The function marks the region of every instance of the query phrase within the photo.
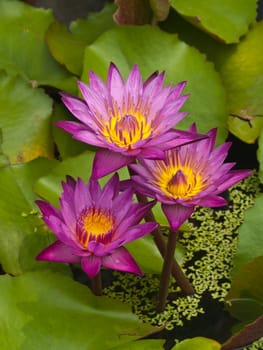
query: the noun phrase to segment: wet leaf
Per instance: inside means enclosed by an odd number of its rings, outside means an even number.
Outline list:
[[[0,102],[1,106],[0,117],[0,128],[2,128],[3,143],[2,148],[11,163],[21,163],[26,162],[38,157],[53,157],[53,145],[50,132],[50,118],[52,111],[52,100],[40,89],[34,89],[19,77],[10,77],[0,70]]]
[[[242,0],[238,1],[234,0],[208,1],[203,0],[201,1],[189,0],[186,2],[182,0],[171,0],[170,3],[173,8],[188,21],[200,29],[208,33],[212,36],[226,43],[235,43],[239,41],[240,37],[248,31],[249,25],[255,21],[256,18],[257,0]]]
[[[202,337],[197,337],[190,339],[186,339],[176,345],[171,349],[174,350],[191,350],[195,349],[202,350],[219,350],[221,349],[221,345],[217,342],[214,340]]]
[[[49,27],[46,34],[46,39],[50,50],[57,61],[66,66],[69,71],[77,75],[81,75],[85,47],[90,44],[101,34],[106,30],[114,26],[115,24],[112,17],[116,7],[112,4],[110,5],[106,5],[103,10],[98,13],[90,14],[87,19],[79,19],[70,23],[69,30],[65,25],[58,22],[53,22]]]
[[[37,349],[42,350],[48,349],[52,350],[63,349],[67,350],[86,349],[110,350],[118,345],[126,344],[155,329],[151,326],[143,323],[130,311],[130,307],[105,297],[95,297],[86,286],[74,282],[71,278],[58,273],[48,271],[29,272],[15,278],[4,276],[0,277],[1,298],[2,304],[0,310],[0,341],[2,350],[19,349],[33,350]]]
[[[235,275],[239,270],[242,266],[251,261],[257,257],[263,255],[263,236],[261,232],[261,228],[263,224],[262,208],[263,202],[263,196],[261,193],[256,199],[254,206],[250,208],[246,211],[243,224],[239,228],[238,242],[237,251],[233,261],[233,274]]]
[[[12,166],[8,166],[0,168],[0,189],[1,193],[0,200],[0,215],[1,219],[0,234],[0,262],[5,272],[14,275],[18,275],[25,271],[43,267],[48,265],[52,268],[59,269],[64,269],[63,265],[53,264],[47,264],[40,266],[39,262],[35,261],[35,257],[42,249],[53,241],[53,236],[46,229],[38,214],[37,208],[33,201],[37,198],[32,191],[33,183],[41,176],[50,170],[54,165],[54,163],[45,159],[38,159],[29,163]]]
[[[5,69],[9,74],[13,75],[20,74],[26,81],[31,82],[33,86],[44,85],[49,85],[69,91],[75,92],[75,82],[66,71],[63,67],[58,64],[51,55],[45,42],[45,33],[49,25],[54,19],[51,11],[32,7],[20,1],[14,1],[2,0],[0,3],[0,39],[1,43],[0,50],[0,68]]]

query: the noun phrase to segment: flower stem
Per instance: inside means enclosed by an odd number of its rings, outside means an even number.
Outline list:
[[[91,283],[92,289],[93,294],[97,296],[101,296],[102,294],[102,286],[101,277],[101,273],[99,272],[95,277],[91,279]]]
[[[168,293],[168,290],[171,272],[173,263],[174,255],[176,244],[176,242],[178,238],[178,231],[171,231],[169,235],[168,240],[167,247],[165,255],[164,260],[162,271],[160,279],[160,286],[158,298],[157,312],[159,312],[159,313],[164,311]]]
[[[192,285],[191,284],[185,275],[180,266],[177,262],[173,256],[172,258],[172,263],[171,272],[173,276],[182,290],[186,295],[193,295],[195,292]],[[169,243],[169,241],[167,245],[166,244],[165,240],[159,228],[154,229],[151,233],[154,239],[154,241],[159,251],[163,258],[164,258],[166,254],[166,250]],[[146,214],[145,219],[145,221],[154,222],[156,221],[154,216],[151,210]],[[139,202],[143,203],[147,202],[147,200],[144,195],[137,194],[138,203]]]
[[[185,275],[180,266],[177,262],[173,255],[172,260],[172,265],[171,269],[170,274],[172,273],[173,277],[174,277],[181,289],[186,295],[193,295],[195,292],[192,285],[191,284]],[[160,227],[158,227],[151,232],[155,243],[159,251],[163,258],[164,258],[166,254],[166,250],[167,246],[164,238],[159,228]],[[153,210],[149,210],[145,216],[144,218],[146,222],[156,222],[156,220],[152,211]],[[139,203],[146,203],[148,202],[147,198],[143,195],[136,192],[136,196]],[[128,169],[130,176],[134,175],[133,171],[129,166]]]

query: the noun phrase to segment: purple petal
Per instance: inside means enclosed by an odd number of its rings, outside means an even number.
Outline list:
[[[89,278],[93,278],[94,277],[100,272],[101,264],[101,258],[96,256],[92,254],[93,255],[91,255],[87,257],[83,257],[81,260],[81,264],[82,268],[88,276]]]
[[[101,195],[98,201],[97,205],[100,206],[109,206],[109,204],[119,192],[119,177],[117,173],[116,172],[106,184],[102,190]]]
[[[87,128],[85,129],[83,125],[74,122],[60,121],[62,122],[57,122],[56,125],[60,127],[66,131],[72,134],[73,138],[88,144],[99,147],[105,147],[105,142],[101,135],[95,133]]]
[[[111,62],[110,67],[108,72],[107,83],[107,87],[109,90],[112,97],[120,108],[122,105],[123,99],[124,83],[121,75],[119,71],[116,66],[112,63]]]
[[[82,179],[78,178],[75,189],[74,197],[70,199],[74,203],[75,210],[76,212],[77,217],[83,209],[91,206],[93,201],[93,199],[88,188],[85,184]]]
[[[137,65],[134,65],[127,79],[125,86],[125,92],[126,106],[129,106],[129,103],[133,103],[136,106],[142,93],[143,85],[142,78],[139,69]]]
[[[156,229],[159,225],[158,223],[154,222],[145,222],[147,223],[140,224],[136,226],[130,228],[121,236],[119,237],[123,239],[123,244],[133,241],[141,237],[142,237]]]
[[[88,106],[90,111],[92,114],[94,119],[101,118],[108,120],[109,118],[105,104],[104,98],[102,94],[98,91],[96,91],[84,83],[80,81],[79,80],[78,85],[85,100]]]
[[[106,85],[99,76],[97,76],[94,72],[90,71],[89,74],[90,87],[93,89],[98,91],[102,96],[104,98],[108,100],[108,90],[106,87]]]
[[[194,210],[194,206],[188,207],[178,204],[171,205],[163,204],[162,203],[162,207],[163,211],[167,218],[169,222],[171,229],[175,231],[190,217]]]
[[[71,250],[72,249],[60,241],[57,241],[52,244],[43,250],[36,258],[36,260],[41,260],[58,262],[65,263],[76,263],[80,262],[80,257],[72,254]]]
[[[183,81],[179,83],[175,86],[173,88],[168,98],[167,102],[173,101],[178,98],[184,89],[187,83],[186,81]]]
[[[208,196],[207,196],[199,200],[198,205],[208,207],[221,207],[226,205],[227,203],[227,201],[223,198],[219,196],[214,195]]]
[[[251,175],[252,174],[252,170],[232,170],[234,171],[230,171],[228,175],[227,173],[227,177],[228,178],[224,179],[224,183],[220,184],[220,186],[218,186],[218,190],[217,193],[221,193],[225,191],[227,189],[243,179]]]
[[[108,256],[103,257],[102,260],[102,264],[104,267],[116,270],[133,273],[136,274],[141,275],[143,274],[141,270],[133,258],[128,251],[128,250],[123,247],[119,247],[121,248],[116,249],[114,253]]]
[[[100,257],[105,255],[108,254],[108,250],[106,249],[105,248],[104,244],[103,244],[99,242],[94,241],[90,241],[88,244],[88,251],[93,254]]]
[[[142,149],[139,155],[139,158],[155,159],[164,159],[165,157],[164,151],[158,148],[151,147],[147,147]]]
[[[93,164],[92,174],[92,178],[97,179],[109,174],[131,163],[134,159],[134,157],[124,156],[122,154],[110,151],[111,150],[102,149],[100,149],[96,152]]]
[[[57,208],[46,201],[42,200],[36,200],[35,204],[36,203],[40,209],[43,215],[48,217],[50,216],[54,216],[60,219],[62,218],[60,211]]]
[[[92,129],[96,128],[97,130],[97,127],[96,123],[94,123],[91,112],[89,108],[85,102],[75,97],[70,96],[66,94],[62,94],[62,100],[65,105],[72,114],[82,122],[88,126]]]

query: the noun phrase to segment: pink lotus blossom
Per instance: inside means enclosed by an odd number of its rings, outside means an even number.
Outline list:
[[[123,245],[143,236],[156,228],[157,224],[152,222],[138,224],[154,203],[143,204],[132,203],[133,191],[130,187],[119,194],[120,181],[116,173],[102,189],[97,180],[90,180],[86,186],[80,178],[76,181],[68,177],[66,183],[62,183],[63,191],[60,201],[61,210],[58,209],[46,201],[39,200],[37,203],[43,215],[43,219],[50,229],[55,233],[57,240],[52,244],[46,248],[37,256],[37,260],[43,260],[67,263],[81,263],[82,268],[91,279],[99,273],[101,266],[112,269],[138,274],[142,273],[139,267],[128,251]]]
[[[69,110],[80,122],[68,121],[58,121],[56,125],[73,135],[74,138],[86,143],[100,148],[96,153],[94,160],[92,178],[99,178],[133,162],[138,157],[153,159],[163,159],[165,150],[202,138],[204,136],[189,132],[176,130],[172,128],[186,116],[187,112],[178,112],[189,96],[181,94],[187,82],[182,82],[174,86],[168,85],[163,88],[164,73],[159,74],[155,72],[143,83],[138,66],[134,65],[126,81],[122,77],[116,66],[111,63],[106,84],[95,73],[90,72],[89,76],[90,86],[80,81],[78,84],[84,100],[62,93],[62,100]]]
[[[226,200],[219,195],[230,187],[251,174],[251,170],[231,170],[236,163],[223,163],[227,156],[231,143],[227,142],[214,149],[217,129],[212,129],[207,134],[208,138],[186,145],[185,145],[166,151],[164,160],[140,160],[141,164],[131,165],[130,166],[136,174],[132,178],[135,184],[137,191],[145,195],[156,199],[162,203],[162,208],[167,218],[172,229],[177,230],[184,221],[188,219],[194,210],[195,206],[218,207],[226,205]],[[194,124],[190,129],[191,132],[197,132]]]

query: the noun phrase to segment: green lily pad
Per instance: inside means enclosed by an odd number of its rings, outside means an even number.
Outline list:
[[[0,102],[1,106],[0,117],[0,128],[2,128],[3,145],[2,143],[3,152],[8,156],[10,163],[17,163],[26,162],[38,157],[53,157],[53,146],[50,133],[50,118],[52,111],[52,100],[40,89],[34,89],[19,77],[10,77],[0,70]]]
[[[1,276],[0,281],[2,300],[0,315],[0,341],[2,350],[19,349],[33,350],[37,349],[42,350],[49,348],[51,350],[63,349],[67,350],[86,349],[109,350],[119,345],[125,344],[154,330],[152,326],[140,322],[130,310],[129,306],[120,303],[105,297],[95,297],[87,287],[75,282],[71,278],[58,273],[53,273],[49,271],[30,272],[15,278],[8,276]]]
[[[263,32],[263,22],[257,22],[246,36],[239,44],[219,52],[218,57],[215,61],[224,82],[227,91],[228,101],[229,115],[228,125],[230,132],[245,142],[252,143],[257,139],[263,126],[263,102],[262,98],[263,94],[263,51],[261,43]]]
[[[252,322],[262,315],[263,311],[263,304],[256,300],[251,298],[237,298],[235,299],[231,299],[229,305],[227,302],[226,306],[225,306],[229,313],[230,312],[232,316],[239,320],[244,324],[246,324]]]
[[[112,4],[107,4],[101,12],[92,14],[89,15],[87,19],[81,19],[71,22],[69,29],[63,23],[55,22],[51,23],[47,31],[46,36],[47,43],[52,54],[56,59],[57,61],[66,66],[69,71],[77,75],[81,74],[83,62],[83,58],[86,45],[91,43],[102,33],[106,30],[114,26],[115,24],[112,17],[116,7]]]
[[[202,337],[197,337],[190,339],[186,339],[176,345],[171,349],[174,350],[191,350],[195,349],[202,350],[219,350],[221,349],[221,345],[217,342],[214,340]]]
[[[135,341],[118,346],[111,349],[112,350],[163,350],[164,340],[160,339],[148,339],[146,340],[141,340]]]
[[[189,0],[186,2],[182,0],[171,0],[170,3],[173,8],[188,21],[200,29],[208,33],[212,36],[226,43],[235,43],[239,41],[240,37],[248,31],[249,25],[253,23],[256,20],[257,0],[242,0],[238,1],[234,0],[207,1],[203,0],[197,2],[194,0]]]
[[[51,11],[32,7],[20,1],[14,1],[2,0],[0,3],[0,39],[1,43],[0,50],[0,68],[5,69],[10,74],[14,75],[19,74],[27,81],[31,82],[34,86],[43,85],[49,85],[69,91],[75,92],[74,81],[65,69],[57,63],[51,55],[45,42],[45,33],[49,25],[54,19]]]
[[[261,228],[263,224],[262,208],[263,204],[263,194],[260,194],[256,199],[254,206],[246,211],[243,224],[239,228],[238,242],[237,251],[233,261],[233,274],[235,275],[239,270],[242,266],[251,261],[257,257],[263,255],[263,236],[261,232]]]
[[[261,255],[244,265],[238,270],[234,276],[231,284],[231,288],[226,298],[228,300],[243,298],[250,298],[259,302],[262,308],[263,302],[263,255]]]
[[[195,121],[200,132],[207,132],[207,130],[214,127],[218,127],[218,142],[224,141],[226,137],[226,120],[227,114],[226,109],[225,92],[218,74],[214,69],[212,63],[206,61],[206,57],[193,48],[180,41],[176,35],[166,33],[157,28],[148,26],[121,26],[111,29],[103,34],[91,45],[86,48],[84,63],[84,70],[82,76],[82,81],[87,81],[88,70],[92,70],[105,79],[108,68],[111,61],[117,65],[124,77],[126,78],[133,64],[137,63],[141,71],[144,80],[155,71],[166,70],[166,83],[177,83],[184,80],[188,81],[185,92],[190,93],[190,97],[182,109],[190,113],[183,121],[178,124],[178,128],[186,129]]]
[[[259,22],[252,26],[246,36],[241,39],[240,43],[233,45],[225,45],[215,41],[204,33],[199,31],[182,19],[172,11],[168,20],[162,26],[167,30],[176,31],[181,39],[188,43],[207,55],[208,59],[214,62],[216,69],[220,74],[224,84],[227,93],[228,123],[228,128],[230,132],[243,141],[247,143],[254,143],[258,137],[263,126],[263,105],[262,98],[263,90],[262,86],[263,76],[263,61],[261,40],[263,33],[263,23]]]
[[[91,174],[91,169],[94,156],[94,152],[90,152],[86,151],[77,156],[68,158],[63,161],[58,163],[52,170],[52,171],[39,178],[34,185],[34,190],[38,196],[50,202],[54,205],[59,206],[59,198],[61,194],[62,189],[61,184],[62,181],[65,181],[67,175],[69,175],[76,179],[79,177],[83,179],[84,182],[87,182]]]
[[[33,201],[37,198],[33,193],[32,186],[38,177],[50,171],[55,162],[40,158],[28,163],[0,168],[0,189],[1,193],[0,200],[0,215],[1,219],[0,236],[0,262],[5,272],[14,275],[18,275],[26,271],[38,268],[48,267],[57,269],[65,269],[63,265],[46,263],[42,266],[35,259],[36,255],[46,246],[50,244],[55,238],[46,229],[38,214],[37,208]]]

